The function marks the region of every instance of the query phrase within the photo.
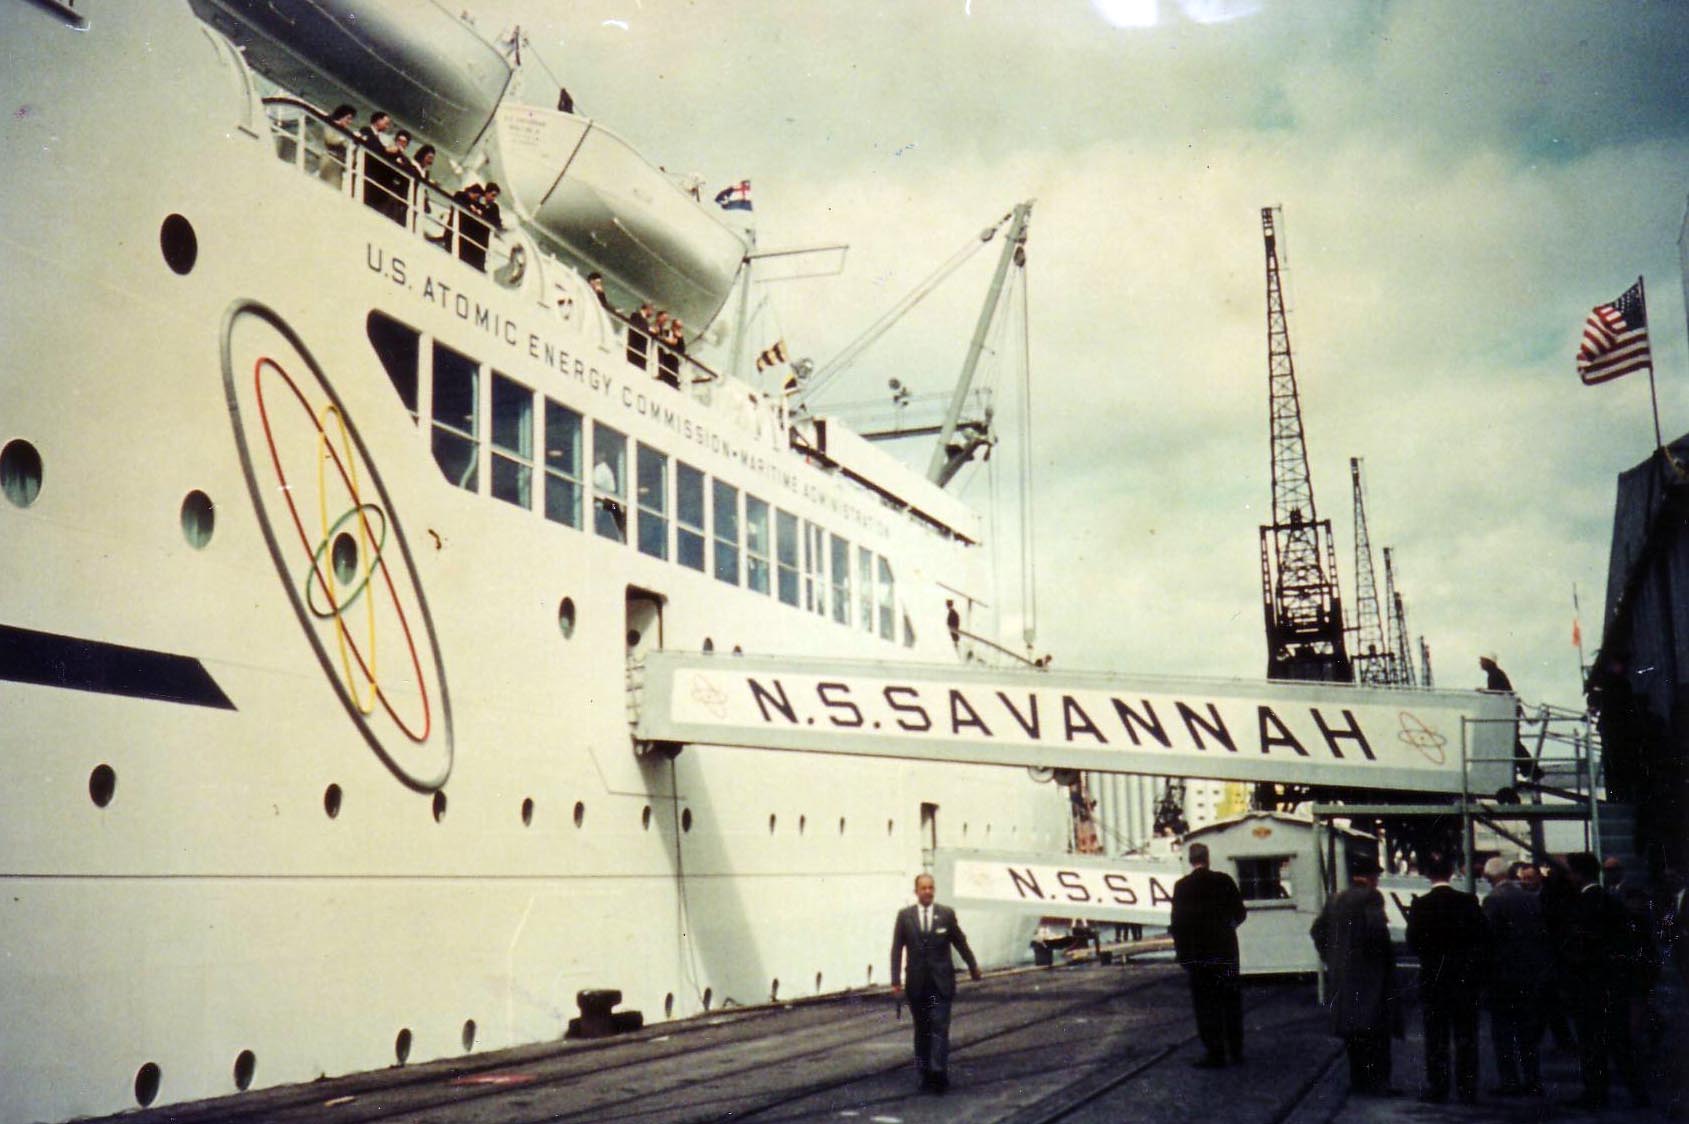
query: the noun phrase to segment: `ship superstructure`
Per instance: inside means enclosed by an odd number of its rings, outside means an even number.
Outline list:
[[[987,587],[978,516],[823,418],[793,424],[779,397],[692,362],[670,386],[630,360],[624,335],[582,279],[595,225],[624,233],[618,292],[666,291],[718,310],[732,282],[733,235],[699,225],[615,144],[574,146],[582,178],[519,197],[506,229],[466,256],[463,217],[444,193],[407,191],[401,207],[374,206],[362,154],[339,143],[315,91],[267,92],[233,44],[185,3],[0,3],[6,98],[0,390],[0,668],[2,986],[12,1012],[0,1034],[0,1119],[61,1119],[559,1037],[582,988],[617,988],[649,1021],[884,982],[885,919],[937,844],[1062,851],[1071,837],[1067,794],[1018,770],[830,758],[742,749],[636,754],[629,732],[629,668],[652,649],[938,663],[957,659],[945,597]],[[572,126],[567,114],[499,106],[478,126],[438,120],[491,146],[521,185]],[[1004,964],[1024,952],[1033,921],[981,915],[969,933],[985,961]],[[651,198],[611,199],[618,167]]]

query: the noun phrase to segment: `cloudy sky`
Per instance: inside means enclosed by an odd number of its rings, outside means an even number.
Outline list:
[[[1354,3],[1349,0],[858,0],[854,3],[596,0],[560,5],[504,0],[473,5],[484,33],[519,18],[535,50],[591,115],[673,171],[700,172],[711,189],[749,177],[761,246],[849,242],[842,276],[769,286],[770,324],[798,355],[825,361],[1016,200],[1036,198],[1027,266],[1038,495],[1039,642],[1062,666],[1258,677],[1265,672],[1256,529],[1269,507],[1264,271],[1259,208],[1282,204],[1290,321],[1317,505],[1334,522],[1346,596],[1353,597],[1349,456],[1364,457],[1373,546],[1393,545],[1412,634],[1427,637],[1439,686],[1478,685],[1477,653],[1494,648],[1527,700],[1578,703],[1571,588],[1581,591],[1586,646],[1598,644],[1616,473],[1646,458],[1653,441],[1645,374],[1593,389],[1579,384],[1572,359],[1588,311],[1646,275],[1666,438],[1689,431],[1689,359],[1677,241],[1689,190],[1689,5],[1656,3]],[[855,401],[882,397],[891,376],[922,392],[945,391],[959,368],[996,251],[990,249],[865,356],[830,396]],[[984,472],[958,481],[971,500],[989,496]]]

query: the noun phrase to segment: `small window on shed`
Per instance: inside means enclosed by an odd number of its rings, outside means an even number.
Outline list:
[[[1294,890],[1291,878],[1292,855],[1259,857],[1236,858],[1237,881],[1241,895],[1245,901],[1264,901],[1285,900],[1292,897]]]

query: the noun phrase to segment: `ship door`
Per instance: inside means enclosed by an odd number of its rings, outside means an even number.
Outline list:
[[[656,593],[630,586],[627,590],[626,601],[626,654],[630,660],[642,658],[646,653],[663,648],[662,623],[662,597]]]
[[[923,802],[920,806],[920,836],[922,848],[922,869],[929,873],[933,870],[938,839],[937,824],[938,804]]]

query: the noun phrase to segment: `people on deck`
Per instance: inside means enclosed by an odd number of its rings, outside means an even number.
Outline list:
[[[322,179],[336,187],[343,185],[348,156],[348,136],[352,134],[355,117],[355,108],[348,104],[341,104],[329,115],[329,123],[332,127],[325,141],[325,155],[318,168],[318,174]]]
[[[647,369],[647,357],[650,344],[650,333],[656,314],[652,303],[648,298],[627,318],[628,327],[626,341],[626,358],[629,363],[642,370]]]

